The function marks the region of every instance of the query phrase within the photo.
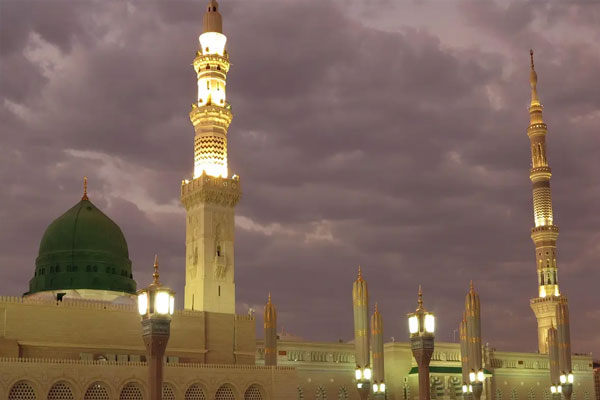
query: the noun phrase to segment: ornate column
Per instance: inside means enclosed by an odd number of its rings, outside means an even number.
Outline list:
[[[360,266],[359,266],[357,278],[353,284],[352,298],[353,298],[354,323],[355,339],[355,348],[356,368],[355,372],[356,386],[362,400],[367,400],[370,391],[372,372],[370,366],[369,331],[368,322],[368,290],[366,281],[363,279]]]
[[[434,341],[435,319],[433,313],[427,312],[423,305],[421,286],[419,286],[418,299],[418,306],[415,312],[408,315],[411,349],[418,366],[419,388],[419,400],[430,400],[430,389],[429,366],[434,347]]]

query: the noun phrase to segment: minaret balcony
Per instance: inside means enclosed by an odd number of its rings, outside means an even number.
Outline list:
[[[241,197],[241,189],[239,177],[235,175],[231,178],[215,177],[205,174],[194,179],[182,181],[181,192],[181,200],[186,209],[198,203],[209,203],[229,207],[234,207],[239,201]]]

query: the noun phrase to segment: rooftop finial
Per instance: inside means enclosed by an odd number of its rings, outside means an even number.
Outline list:
[[[470,286],[469,290],[472,294],[474,291],[474,289],[473,280],[470,280]]]
[[[363,281],[362,273],[360,264],[358,267],[358,272],[357,281]]]
[[[271,294],[269,291],[268,296],[268,304],[271,304]]]
[[[378,304],[376,301],[375,306],[375,313],[378,313]]]
[[[87,176],[84,176],[84,183],[83,188],[84,186],[84,191],[83,195],[82,200],[89,200],[87,194]]]
[[[159,282],[159,269],[158,256],[156,253],[155,257],[154,266],[153,278],[153,282],[154,284],[158,284]]]

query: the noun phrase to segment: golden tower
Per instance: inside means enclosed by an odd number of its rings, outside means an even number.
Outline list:
[[[182,181],[181,200],[186,209],[186,260],[185,309],[235,314],[234,249],[234,209],[241,196],[239,178],[235,175],[229,179],[227,163],[227,131],[232,119],[231,107],[226,101],[226,76],[230,66],[228,54],[225,47],[227,38],[222,32],[222,20],[216,0],[210,0],[203,21],[203,32],[199,37],[200,47],[193,62],[197,77],[198,95],[190,113],[190,119],[195,129],[194,146],[194,166],[193,179]]]
[[[535,226],[532,230],[531,237],[535,245],[538,283],[538,297],[530,300],[530,304],[536,316],[538,324],[538,343],[540,353],[548,353],[547,337],[548,329],[556,325],[556,309],[558,304],[567,301],[565,297],[561,296],[558,283],[556,255],[556,243],[559,232],[558,226],[554,225],[550,184],[551,170],[548,164],[546,149],[546,142],[547,126],[543,121],[542,113],[543,107],[539,100],[537,90],[537,75],[534,68],[533,51],[530,51],[531,61],[530,83],[531,87],[531,103],[529,108],[530,124],[527,130],[527,134],[530,140],[532,162],[531,160],[530,178],[533,184],[533,205]]]

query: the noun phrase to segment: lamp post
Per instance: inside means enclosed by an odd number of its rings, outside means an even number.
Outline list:
[[[149,368],[148,385],[150,394],[149,400],[162,400],[163,360],[165,351],[170,335],[170,329],[171,317],[174,311],[174,292],[167,287],[163,286],[159,283],[158,258],[156,255],[154,265],[153,281],[148,287],[137,292],[138,310],[141,317],[142,334],[147,353],[147,360]]]
[[[435,319],[434,314],[426,311],[423,306],[422,293],[421,287],[419,285],[418,300],[418,306],[415,312],[408,315],[411,349],[418,366],[419,386],[419,400],[430,400],[429,365],[434,348],[434,341]]]
[[[357,390],[361,399],[365,400],[368,398],[371,386],[372,371],[370,365],[368,305],[368,289],[366,281],[363,279],[360,266],[359,266],[357,279],[354,281],[352,293],[354,317],[355,345],[355,355],[356,367],[355,374]]]
[[[573,388],[574,376],[571,372],[567,374],[562,374],[560,377],[560,381],[563,395],[566,400],[570,400],[572,395]]]

